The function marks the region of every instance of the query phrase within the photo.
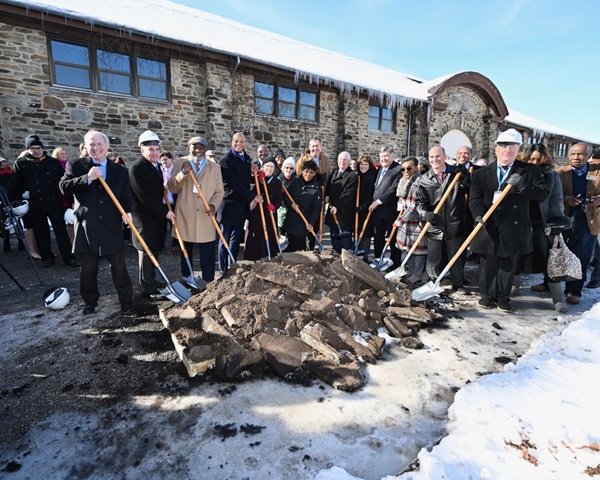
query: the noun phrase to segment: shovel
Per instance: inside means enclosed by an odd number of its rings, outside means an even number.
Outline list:
[[[224,237],[214,215],[209,215],[218,234],[230,257],[232,264],[237,263],[229,247],[228,243]],[[204,195],[196,178],[194,174],[190,174],[189,176],[192,180],[204,205],[206,211],[208,212],[210,211],[210,207]]]
[[[129,227],[140,243],[153,264],[158,270],[166,282],[167,287],[159,292],[174,303],[182,304],[191,297],[191,293],[181,284],[177,282],[172,285],[169,281],[166,275],[160,266],[156,258],[151,251],[134,224],[128,220],[127,223]],[[100,176],[98,179],[123,217],[127,218],[127,214],[114,194],[106,182],[104,178]]]
[[[183,254],[188,267],[190,273],[189,277],[183,277],[183,280],[191,287],[198,290],[198,291],[202,291],[206,289],[206,282],[200,277],[194,277],[194,271],[190,262],[188,253],[186,249],[179,229],[177,223],[176,219],[174,219],[173,224],[179,243],[181,250]],[[167,190],[164,191],[164,196],[167,207],[170,212],[172,212],[172,209],[168,199]]]
[[[279,252],[282,253],[287,247],[289,243],[287,237],[283,236],[279,237],[278,232],[277,223],[275,219],[275,212],[269,210],[271,220],[276,241],[278,245]],[[261,180],[263,185],[265,196],[267,200],[267,204],[270,205],[271,203],[267,185],[266,180],[265,182],[264,176]]]
[[[360,192],[361,178],[358,174],[357,179],[357,189],[356,193],[355,212],[355,220],[354,237],[355,243],[358,238],[358,226],[359,214],[358,210],[359,208]],[[355,247],[354,251],[355,249],[356,251],[356,245]]]
[[[491,206],[482,219],[482,222],[478,222],[475,226],[474,229],[464,242],[456,253],[448,263],[435,282],[431,281],[424,285],[415,289],[412,293],[412,299],[416,301],[423,301],[435,296],[444,291],[439,285],[442,279],[447,275],[451,268],[484,225],[501,202],[511,190],[512,185],[508,184],[501,194]]]
[[[325,250],[322,243],[318,237],[315,233],[313,228],[307,220],[303,214],[298,205],[298,211],[294,210],[301,218],[304,222],[308,231],[314,236],[316,242],[319,247],[321,252]],[[282,184],[283,191],[288,197],[292,204],[297,205],[295,201],[294,201],[286,187]]]
[[[385,275],[385,278],[389,280],[393,280],[404,277],[408,273],[405,266],[409,259],[412,255],[430,227],[432,223],[427,222],[424,227],[419,236],[411,248],[400,266],[400,267]],[[458,172],[444,193],[440,201],[434,210],[433,213],[437,215],[441,210],[444,204],[458,181],[462,175],[462,172]]]
[[[341,239],[343,237],[347,237],[351,235],[351,232],[346,232],[342,231],[340,222],[339,221],[337,217],[336,213],[331,212],[335,223],[338,229],[338,232],[337,237]]]
[[[379,259],[375,259],[370,265],[371,267],[380,272],[385,271],[390,268],[393,262],[390,258],[385,258],[384,256],[386,252],[387,248],[391,243],[395,235],[398,228],[394,222],[391,233],[387,239]]]
[[[267,251],[268,259],[271,260],[271,254],[268,233],[264,211],[264,202],[256,206],[259,208],[265,241]],[[260,183],[259,182],[258,175],[255,169],[253,173],[254,175],[255,182],[256,188],[257,195],[261,195]]]
[[[369,221],[372,213],[374,211],[370,210],[369,210],[366,217],[364,222],[360,233],[357,239],[356,238],[355,246],[352,252],[354,255],[361,256],[365,254],[364,250],[358,250],[360,243],[361,242],[366,230]]]

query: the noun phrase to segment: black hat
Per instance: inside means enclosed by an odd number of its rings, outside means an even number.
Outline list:
[[[39,136],[35,135],[30,135],[26,138],[25,147],[27,149],[33,146],[39,146],[43,148],[43,145],[39,138]]]
[[[285,159],[285,155],[283,150],[282,149],[278,149],[277,148],[275,157],[280,156],[284,157]]]

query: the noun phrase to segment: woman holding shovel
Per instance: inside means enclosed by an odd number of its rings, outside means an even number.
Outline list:
[[[282,164],[281,168],[281,172],[278,178],[281,182],[283,187],[288,188],[296,176],[295,171],[295,161],[293,157],[288,157]],[[277,222],[280,236],[286,236],[287,235],[283,227],[287,212],[287,207],[283,202],[277,211]]]
[[[270,159],[264,160],[258,176],[259,180],[258,185],[254,185],[252,189],[255,193],[263,196],[266,201],[267,197],[264,191],[264,186],[266,186],[270,203],[264,202],[261,205],[253,201],[250,204],[250,208],[244,246],[244,259],[254,261],[259,260],[268,256],[268,252],[266,246],[268,240],[271,255],[275,255],[278,250],[277,236],[274,227],[274,223],[270,217],[275,218],[277,210],[281,205],[283,200],[282,184],[280,180],[274,176],[276,166],[274,160]],[[259,212],[262,208],[264,216]],[[265,239],[265,230],[268,238]]]
[[[358,204],[358,223],[362,236],[357,247],[358,255],[366,262],[370,251],[371,241],[373,234],[373,228],[371,222],[367,220],[370,205],[372,201],[375,188],[375,183],[377,176],[377,171],[370,156],[366,155],[362,155],[358,161],[358,175],[360,188],[357,190],[359,199]]]
[[[286,250],[288,252],[307,250],[307,235],[314,236],[315,228],[318,222],[322,204],[322,189],[320,183],[316,177],[318,167],[313,160],[308,160],[302,164],[301,175],[293,180],[288,189],[289,196],[284,196],[284,201],[288,211],[284,224],[284,229],[288,236],[289,244]],[[306,224],[302,217],[306,218],[307,222]],[[313,234],[308,231],[311,229]]]

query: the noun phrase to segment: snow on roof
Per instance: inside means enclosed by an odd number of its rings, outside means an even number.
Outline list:
[[[362,91],[382,102],[387,99],[390,106],[410,104],[419,101],[428,101],[429,95],[428,90],[453,76],[452,74],[427,81],[387,68],[253,27],[196,9],[163,0],[103,0],[101,6],[94,2],[83,2],[79,0],[8,0],[7,3],[68,18],[75,18],[90,24],[103,24],[127,32],[143,34],[151,38],[159,38],[240,57],[294,72],[296,81],[300,79],[332,86],[343,92]],[[534,134],[549,133],[581,139],[581,137],[531,117],[510,110],[507,122],[534,129]]]
[[[542,136],[545,134],[550,134],[572,138],[581,140],[589,143],[596,144],[594,140],[584,138],[576,134],[572,133],[553,125],[551,125],[543,121],[521,113],[509,108],[509,114],[504,121],[532,129],[534,136]]]
[[[427,100],[427,93],[420,87],[419,80],[397,71],[343,55],[339,53],[297,41],[287,37],[256,28],[202,11],[163,0],[103,0],[102,4],[77,0],[10,0],[9,3],[61,16],[79,19],[91,24],[104,24],[127,31],[138,32],[153,37],[165,39],[237,56],[293,71],[297,80],[301,78],[316,83],[320,81],[337,88],[343,92],[362,90],[382,100],[387,96],[393,105],[403,105]]]

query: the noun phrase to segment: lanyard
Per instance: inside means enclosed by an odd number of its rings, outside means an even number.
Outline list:
[[[508,168],[504,174],[504,175],[501,174],[501,170],[504,167],[498,166],[497,177],[498,175],[498,189],[500,189],[500,188],[507,178],[508,175],[510,171],[511,167],[508,167]]]
[[[195,161],[191,160],[190,161],[191,166],[195,173],[197,179],[199,176],[206,164],[206,158],[205,158],[200,162],[199,163],[199,167],[196,171]]]

